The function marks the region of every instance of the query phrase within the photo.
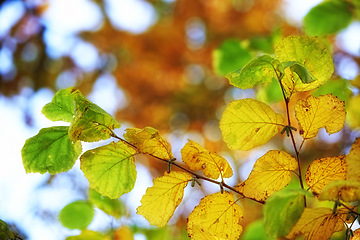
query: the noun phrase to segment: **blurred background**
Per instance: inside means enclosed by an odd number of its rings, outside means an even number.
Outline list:
[[[70,230],[62,226],[57,217],[62,208],[73,201],[89,199],[88,183],[79,168],[79,162],[68,172],[55,175],[26,174],[22,164],[21,149],[26,139],[35,135],[42,128],[65,123],[52,123],[41,114],[42,107],[50,101],[57,90],[74,86],[90,99],[111,114],[123,125],[117,132],[120,136],[127,127],[155,127],[172,145],[174,154],[180,163],[180,150],[189,138],[211,150],[218,152],[230,162],[234,170],[234,176],[226,182],[232,186],[247,178],[256,159],[271,149],[283,149],[292,152],[289,140],[279,135],[266,145],[247,152],[230,151],[222,141],[218,123],[224,108],[231,100],[249,97],[255,97],[272,104],[281,111],[283,105],[279,97],[270,86],[264,90],[241,90],[230,86],[224,77],[226,73],[241,67],[252,58],[263,53],[273,53],[273,45],[283,37],[297,34],[320,35],[323,41],[328,43],[332,52],[336,69],[332,81],[314,94],[333,93],[346,102],[347,112],[347,125],[341,132],[330,136],[324,131],[305,145],[302,154],[304,164],[320,157],[346,154],[355,138],[360,135],[356,129],[360,126],[360,100],[358,96],[360,56],[360,27],[358,2],[346,1],[348,14],[333,17],[341,26],[329,32],[312,29],[312,17],[305,18],[310,10],[323,1],[317,0],[102,0],[2,0],[0,4],[0,163],[0,218],[24,238],[34,240],[42,239],[56,240],[80,234],[81,230]],[[204,195],[219,191],[218,187],[204,183],[201,188],[186,188],[184,201],[176,211],[168,226],[162,229],[152,228],[142,216],[136,215],[136,210],[147,187],[152,186],[152,179],[163,174],[167,166],[153,159],[138,157],[137,162],[138,177],[134,190],[115,202],[117,214],[108,214],[95,207],[95,216],[88,228],[105,235],[126,226],[136,240],[151,239],[186,239],[186,218]],[[259,218],[262,214],[260,205],[244,199],[241,203],[245,211],[244,226]],[[108,143],[85,144],[84,150]]]

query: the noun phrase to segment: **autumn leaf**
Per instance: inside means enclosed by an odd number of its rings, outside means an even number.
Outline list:
[[[281,81],[287,95],[297,92],[309,91],[318,87],[325,83],[331,77],[334,70],[334,64],[331,55],[324,45],[315,37],[311,38],[306,36],[290,36],[285,38],[275,46],[275,56],[281,63],[292,62],[296,62],[305,67],[309,73],[313,76],[312,82],[308,83],[304,83],[299,76],[299,72],[289,68],[285,68],[285,75]]]
[[[160,158],[169,160],[173,158],[173,155],[171,151],[171,145],[165,140],[160,136],[159,131],[151,127],[145,127],[144,129],[132,128],[128,128],[124,136],[125,139],[132,144],[137,148],[139,152],[152,155]]]
[[[70,122],[72,121],[75,114],[74,105],[74,91],[75,91],[73,87],[69,87],[71,88],[63,89],[59,90],[54,96],[51,102],[47,104],[43,107],[42,112],[47,118],[53,121],[61,121]]]
[[[240,206],[234,202],[234,198],[233,194],[225,191],[223,194],[219,192],[205,197],[201,200],[198,206],[196,206],[188,218],[187,230],[190,237],[197,240],[218,239],[238,239],[242,231],[242,227],[239,222],[243,216],[243,212]]]
[[[44,128],[40,130],[38,134],[26,140],[21,152],[24,167],[27,173],[32,172],[56,174],[62,172],[67,171],[72,168],[76,160],[81,153],[82,149],[80,141],[73,143],[69,138],[68,133],[69,127],[65,126],[55,126],[57,127]]]
[[[229,73],[225,76],[229,81],[231,85],[243,89],[253,88],[256,85],[263,83],[267,83],[271,82],[273,78],[277,79],[277,75],[280,76],[284,72],[279,70],[280,61],[268,55],[263,55],[253,59],[242,68]]]
[[[360,182],[352,182],[348,180],[337,180],[339,181],[334,181],[326,185],[321,192],[318,199],[321,200],[337,201],[339,199],[346,202],[354,202],[360,200]]]
[[[300,218],[305,207],[304,202],[304,196],[308,193],[302,189],[290,189],[286,189],[286,188],[282,190],[275,193],[267,199],[266,203],[263,208],[264,218],[264,226],[266,231],[268,235],[276,239],[284,237],[288,234],[299,219]]]
[[[232,102],[228,105],[223,114],[220,123],[220,128],[222,132],[223,139],[231,149],[244,150],[249,150],[257,146],[263,145],[278,133],[280,132],[283,127],[284,120],[282,116],[276,113],[266,104],[253,99],[240,99]]]
[[[69,131],[69,136],[72,141],[80,140],[87,142],[91,142],[103,140],[110,138],[113,134],[112,130],[121,126],[113,117],[101,108],[95,104],[86,99],[79,91],[74,97],[75,105],[75,117],[71,123]]]
[[[227,178],[232,176],[233,172],[231,167],[225,158],[221,157],[219,154],[210,151],[204,148],[196,142],[189,140],[187,144],[182,148],[181,152],[183,161],[188,165],[191,170],[202,170],[205,176],[210,178],[217,179],[221,175],[222,178]]]
[[[314,194],[319,194],[326,185],[336,180],[342,180],[346,179],[347,166],[345,160],[345,155],[334,157],[328,157],[316,160],[314,160],[308,168],[306,174],[306,182],[307,184]]]
[[[345,160],[348,166],[347,175],[347,179],[350,181],[355,181],[360,182],[360,163],[359,159],[360,153],[360,138],[357,138],[353,144],[351,149],[349,153],[345,158]]]
[[[320,128],[325,127],[326,131],[330,134],[336,133],[342,129],[344,125],[346,116],[344,102],[341,101],[336,97],[330,94],[322,95],[323,96],[315,97],[310,95],[306,100],[298,100],[295,107],[295,111],[296,117],[300,125],[300,133],[304,139],[308,139],[312,138],[316,136]]]
[[[125,193],[130,192],[134,186],[136,178],[136,170],[134,160],[134,154],[137,152],[123,142],[111,142],[110,144],[86,151],[80,158],[81,162],[80,166],[86,178],[88,179],[90,187],[94,189],[101,194],[112,199],[118,198]]]
[[[360,240],[360,228],[356,229],[353,233],[353,237],[349,239],[352,240]]]
[[[275,192],[283,188],[288,185],[291,180],[291,172],[295,171],[298,167],[297,162],[292,156],[285,152],[275,150],[271,150],[257,160],[248,178],[243,182],[235,187],[239,191],[246,197],[258,200],[263,202],[271,195]]]
[[[306,208],[305,209],[299,220],[291,231],[286,238],[292,239],[301,233],[304,234],[304,240],[328,240],[334,232],[340,231],[344,229],[344,224],[346,215],[344,210],[339,209],[334,215],[331,208]]]
[[[141,202],[142,205],[137,208],[137,213],[145,217],[151,224],[156,226],[161,227],[165,226],[172,216],[175,210],[182,200],[184,192],[184,189],[192,178],[192,176],[186,172],[172,171],[169,173],[165,172],[165,175],[157,178],[153,180],[153,186],[147,189],[145,195],[142,197]]]

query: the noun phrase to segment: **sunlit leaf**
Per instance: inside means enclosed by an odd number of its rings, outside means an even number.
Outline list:
[[[220,128],[222,132],[223,139],[231,149],[245,150],[249,150],[253,148],[264,144],[281,131],[284,120],[282,116],[276,113],[266,104],[253,99],[240,99],[232,102],[228,105],[223,114],[220,123]]]
[[[330,94],[326,95],[323,95],[316,98],[310,95],[306,100],[298,100],[295,107],[295,111],[296,117],[301,127],[300,134],[306,139],[312,138],[316,136],[320,128],[325,127],[326,130],[330,135],[339,131],[343,128],[345,122],[346,114],[344,106],[344,102],[340,101],[338,98]]]
[[[333,157],[328,157],[316,160],[314,160],[308,168],[306,174],[306,181],[307,185],[311,188],[312,192],[318,195],[326,185],[333,181],[338,180],[344,180],[346,177],[347,167],[345,159],[345,155],[341,156]]]
[[[182,156],[182,160],[188,165],[191,170],[202,170],[205,176],[211,178],[215,179],[219,178],[220,174],[223,178],[227,178],[233,176],[233,172],[231,167],[225,158],[221,157],[219,154],[210,151],[204,148],[196,142],[189,140],[187,144],[182,148],[181,152]]]
[[[291,231],[286,238],[292,239],[296,236],[300,234],[304,234],[304,240],[328,240],[334,232],[340,231],[344,229],[344,222],[346,215],[342,212],[333,214],[332,209],[328,208],[305,208],[305,209],[299,220]]]
[[[243,182],[235,187],[239,191],[245,196],[249,198],[255,199],[259,201],[264,201],[276,191],[280,190],[290,183],[291,179],[291,172],[297,170],[297,161],[292,156],[285,152],[275,150],[271,150],[257,160],[248,178]]]
[[[266,203],[263,208],[265,229],[268,235],[272,237],[277,239],[281,237],[284,237],[288,234],[299,219],[300,218],[305,207],[304,202],[304,197],[306,193],[304,190],[289,190],[285,189],[275,193],[267,199]]]
[[[110,138],[113,134],[112,130],[120,127],[120,123],[119,123],[110,115],[100,107],[86,99],[79,91],[74,97],[75,103],[75,117],[71,123],[69,131],[70,140],[74,141],[79,140],[89,142],[104,140]]]
[[[126,213],[126,207],[124,203],[119,199],[110,199],[109,197],[103,196],[99,193],[92,189],[89,189],[89,201],[97,207],[106,213],[116,218],[120,217]]]
[[[70,122],[72,121],[75,114],[74,105],[74,93],[73,95],[74,90],[71,86],[70,88],[59,90],[54,96],[51,102],[47,104],[43,107],[42,112],[47,118],[53,121],[61,121]]]
[[[325,186],[319,196],[319,200],[326,200],[335,201],[339,199],[346,202],[354,202],[360,200],[360,182],[353,182],[346,180],[337,180],[339,181],[334,181]]]
[[[230,39],[223,42],[218,48],[214,50],[212,55],[214,71],[218,74],[224,76],[230,72],[237,69],[242,68],[247,62],[251,60],[252,56],[250,52],[244,47],[242,45],[238,40],[234,40]]]
[[[353,233],[353,237],[349,239],[354,240],[360,240],[360,228],[356,229]]]
[[[360,103],[360,95],[353,96],[355,97],[350,98],[347,111],[347,122],[350,127],[354,129],[359,128],[360,126],[360,107],[359,109]]]
[[[282,81],[282,83],[287,94],[290,95],[293,93],[306,91],[314,89],[325,83],[332,75],[334,71],[334,67],[331,55],[322,43],[320,43],[316,37],[312,38],[305,36],[289,36],[277,44],[275,48],[275,57],[281,62],[289,62],[293,61],[301,64],[317,79],[310,83],[303,83],[298,75],[289,68],[285,69],[285,75]]]
[[[164,159],[172,159],[173,155],[171,151],[171,145],[165,140],[160,136],[159,131],[151,127],[145,127],[144,129],[132,128],[128,128],[124,134],[124,138],[132,144],[137,147],[138,151],[142,153],[150,154],[157,157]]]
[[[267,83],[271,82],[273,78],[277,78],[277,75],[281,76],[282,72],[280,68],[279,70],[280,62],[276,59],[268,55],[263,55],[258,57],[257,57],[252,60],[241,69],[236,70],[226,75],[226,77],[233,86],[243,89],[253,88],[256,85],[263,83]]]
[[[161,227],[165,226],[172,216],[175,210],[182,200],[185,188],[192,177],[191,175],[185,172],[173,171],[169,173],[165,172],[165,175],[157,178],[153,180],[153,187],[148,188],[144,196],[142,197],[141,202],[142,205],[137,208],[137,214],[140,214],[146,218],[151,224],[156,226]]]
[[[136,151],[121,141],[116,143],[112,142],[110,144],[86,151],[81,157],[81,169],[88,180],[91,187],[103,195],[113,199],[117,198],[133,189],[136,178],[136,170],[134,160],[134,155]]]
[[[238,239],[242,231],[242,227],[239,222],[243,216],[243,212],[241,208],[234,200],[233,194],[225,191],[223,194],[219,192],[205,197],[201,200],[198,206],[196,206],[188,218],[187,230],[190,237],[197,240],[218,239]],[[211,238],[207,237],[211,236]]]
[[[307,34],[313,36],[318,36],[336,33],[342,29],[348,26],[352,19],[351,7],[348,2],[339,0],[327,0],[319,4],[311,9],[304,18],[304,29]]]
[[[63,126],[55,126],[57,127],[44,128],[40,130],[38,134],[26,140],[26,141],[21,151],[24,167],[27,173],[32,172],[56,174],[57,173],[67,171],[71,169],[82,150],[80,141],[73,143],[69,138],[68,133],[69,127]]]
[[[348,166],[347,175],[346,173],[347,180],[360,182],[360,163],[359,159],[360,153],[360,138],[357,138],[353,144],[351,149],[349,153],[345,158],[346,163]]]
[[[81,233],[80,235],[74,236],[70,236],[65,239],[67,240],[111,240],[113,239],[109,236],[102,234],[102,233],[90,230],[84,229]]]
[[[94,216],[94,210],[90,203],[89,203],[85,201],[75,201],[65,206],[61,211],[59,215],[59,219],[63,226],[64,226],[70,229],[83,229],[87,227],[91,222]]]

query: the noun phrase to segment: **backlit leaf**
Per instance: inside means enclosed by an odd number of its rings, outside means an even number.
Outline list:
[[[320,128],[325,127],[326,131],[330,134],[336,133],[342,129],[344,125],[346,116],[344,102],[341,101],[336,97],[330,94],[326,95],[323,95],[316,98],[316,97],[310,95],[306,100],[298,100],[295,107],[295,111],[296,117],[300,125],[300,133],[304,139],[312,138],[316,136]]]
[[[359,158],[360,154],[360,138],[357,138],[353,144],[351,149],[349,153],[345,158],[345,160],[348,166],[347,175],[346,174],[347,180],[360,182],[360,162]]]
[[[165,175],[157,178],[153,180],[153,186],[147,189],[145,195],[142,197],[141,202],[142,205],[137,208],[137,214],[140,214],[146,218],[151,224],[156,226],[161,227],[165,226],[172,216],[175,210],[182,200],[184,192],[184,189],[192,178],[192,176],[186,172],[172,171],[169,173],[165,172]]]
[[[202,170],[205,176],[211,178],[215,179],[219,178],[221,173],[222,178],[227,178],[232,176],[233,172],[231,167],[225,158],[221,157],[219,154],[210,151],[204,148],[196,142],[189,140],[187,144],[182,148],[181,152],[182,156],[182,160],[188,165],[191,170]]]
[[[325,186],[320,194],[319,199],[320,200],[326,200],[335,201],[339,199],[346,202],[354,202],[360,200],[360,182],[354,182],[343,180],[337,180],[339,181],[334,181]]]
[[[228,105],[223,114],[220,123],[220,128],[222,132],[223,139],[231,149],[245,150],[249,150],[257,146],[261,146],[267,142],[278,133],[280,132],[283,127],[282,125],[284,121],[283,117],[279,114],[275,113],[268,105],[259,101],[252,99],[240,99],[232,102]]]
[[[91,222],[94,216],[94,210],[91,205],[91,204],[85,201],[75,201],[65,206],[61,211],[59,215],[59,219],[63,226],[64,226],[70,229],[83,229],[87,227]]]
[[[290,95],[293,93],[307,91],[314,89],[325,83],[332,75],[334,71],[334,67],[331,55],[323,44],[319,42],[316,37],[312,38],[305,36],[289,36],[277,44],[275,48],[275,57],[281,62],[289,62],[293,61],[301,64],[314,76],[316,80],[310,83],[303,83],[298,75],[289,68],[285,68],[285,75],[282,81],[282,83],[287,94]]]
[[[333,34],[344,28],[348,26],[352,19],[351,7],[348,2],[340,0],[328,0],[322,2],[316,6],[312,8],[304,18],[304,29],[307,34],[313,36],[318,36],[330,34]]]
[[[328,208],[305,208],[305,209],[299,220],[289,234],[288,234],[287,238],[292,239],[296,236],[300,234],[304,234],[304,240],[328,240],[334,232],[340,231],[344,229],[344,222],[346,215],[344,217],[344,212],[337,213],[341,210],[338,208],[338,212],[334,214],[332,213],[332,209]]]
[[[345,159],[345,155],[341,156],[333,157],[328,157],[316,160],[311,163],[307,170],[306,175],[306,181],[307,185],[311,188],[312,192],[318,195],[326,185],[333,181],[338,180],[342,180],[346,179],[347,166]]]
[[[82,150],[80,141],[73,143],[69,138],[68,133],[69,127],[65,126],[55,126],[57,127],[44,128],[40,130],[38,134],[26,140],[26,141],[21,151],[24,167],[27,173],[32,172],[56,174],[57,173],[67,171],[71,169]]]
[[[124,136],[125,139],[135,146],[136,146],[139,152],[152,155],[164,159],[172,159],[173,155],[171,151],[171,145],[165,140],[160,136],[159,131],[151,127],[145,127],[144,129],[132,128],[128,128]]]
[[[111,142],[110,144],[86,151],[81,157],[81,169],[88,180],[91,187],[103,195],[113,199],[119,197],[125,193],[130,192],[134,186],[136,178],[136,170],[134,162],[134,154],[137,152],[123,142]]]
[[[110,199],[109,197],[103,196],[99,193],[92,189],[89,189],[89,201],[107,214],[108,214],[115,217],[115,218],[119,218],[126,213],[126,207],[124,203],[119,199]]]
[[[72,121],[75,114],[74,105],[74,91],[73,87],[70,87],[70,88],[59,90],[54,96],[51,102],[47,104],[43,107],[42,112],[47,118],[53,121],[61,121],[70,122]]]
[[[285,152],[275,150],[271,150],[257,160],[248,178],[243,182],[235,187],[239,191],[245,196],[249,198],[255,199],[259,201],[264,201],[275,192],[283,188],[290,183],[291,179],[291,172],[297,170],[297,161],[292,156]]]
[[[69,136],[72,141],[80,140],[82,141],[91,142],[103,140],[110,138],[113,134],[112,130],[120,127],[120,123],[119,123],[110,115],[100,107],[86,99],[79,91],[74,97],[75,103],[75,117],[71,123],[69,131]]]
[[[243,212],[240,206],[234,202],[234,194],[225,191],[223,194],[219,192],[205,197],[201,200],[198,206],[196,206],[188,218],[187,230],[190,237],[197,240],[218,239],[238,239],[242,231],[242,227],[239,222],[243,216]]]
[[[285,189],[275,193],[267,199],[266,203],[263,208],[265,229],[268,235],[272,237],[277,239],[281,237],[284,237],[288,234],[299,219],[300,218],[305,207],[304,202],[304,197],[307,191],[301,190],[289,190]]]
[[[223,42],[218,48],[214,50],[212,55],[214,71],[218,74],[224,76],[230,72],[237,69],[242,68],[247,62],[251,60],[252,56],[250,52],[245,48],[242,45],[238,40],[231,40],[231,39]]]
[[[267,83],[271,82],[274,77],[277,78],[277,75],[281,76],[282,72],[280,68],[279,70],[280,62],[276,59],[268,55],[263,55],[258,57],[257,57],[252,60],[241,69],[236,70],[226,75],[226,77],[233,86],[243,89],[253,88],[256,85],[263,83]]]

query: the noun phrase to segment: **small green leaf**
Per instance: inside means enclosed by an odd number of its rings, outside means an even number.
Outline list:
[[[70,88],[60,90],[56,93],[51,102],[47,104],[43,107],[42,112],[47,118],[53,121],[61,121],[70,122],[72,121],[75,114],[74,107],[74,93],[73,95],[74,90],[71,86]]]
[[[112,199],[118,198],[125,193],[130,192],[134,186],[136,178],[136,171],[134,159],[135,150],[122,142],[111,142],[110,144],[86,151],[81,157],[81,168],[89,182],[90,186],[101,194]]]
[[[274,194],[267,199],[266,203],[263,207],[265,228],[268,235],[276,239],[285,236],[289,233],[300,217],[305,208],[304,203],[304,197],[306,193],[304,190],[292,190],[284,189]]]
[[[251,60],[252,56],[248,50],[242,46],[238,40],[227,40],[222,43],[220,47],[214,50],[213,55],[213,66],[216,73],[223,76],[234,70],[241,68],[249,61]]]
[[[316,6],[312,8],[304,18],[304,29],[307,35],[314,36],[320,36],[337,33],[338,31],[347,27],[350,23],[352,19],[351,8],[350,4],[346,1],[340,0],[328,0],[322,2]]]
[[[236,70],[226,75],[226,77],[233,86],[243,89],[253,88],[254,86],[259,84],[271,82],[274,77],[281,76],[282,72],[280,68],[280,62],[276,59],[268,55],[263,55],[258,57],[257,57],[252,60],[241,69]]]
[[[74,97],[75,103],[75,117],[71,123],[69,131],[70,140],[74,141],[79,140],[89,142],[104,140],[110,138],[113,134],[112,130],[121,126],[113,117],[101,108],[95,104],[86,99],[79,91]]]
[[[64,226],[70,229],[83,229],[87,227],[91,222],[94,216],[94,210],[90,203],[89,203],[85,201],[75,201],[65,206],[61,211],[59,215],[59,219],[63,226]]]
[[[290,70],[296,73],[299,77],[302,82],[302,83],[307,84],[315,81],[316,79],[302,64],[298,63],[294,63],[290,68]]]
[[[105,196],[102,196],[101,194],[94,190],[90,189],[89,194],[89,201],[94,204],[100,209],[106,213],[117,218],[119,218],[126,213],[126,207],[123,202],[119,199],[111,199]]]
[[[24,167],[27,173],[32,172],[56,174],[57,173],[67,171],[71,169],[82,150],[80,141],[74,143],[70,141],[68,134],[69,127],[65,126],[55,126],[57,127],[44,128],[40,130],[38,134],[31,138],[27,139],[21,151]]]

